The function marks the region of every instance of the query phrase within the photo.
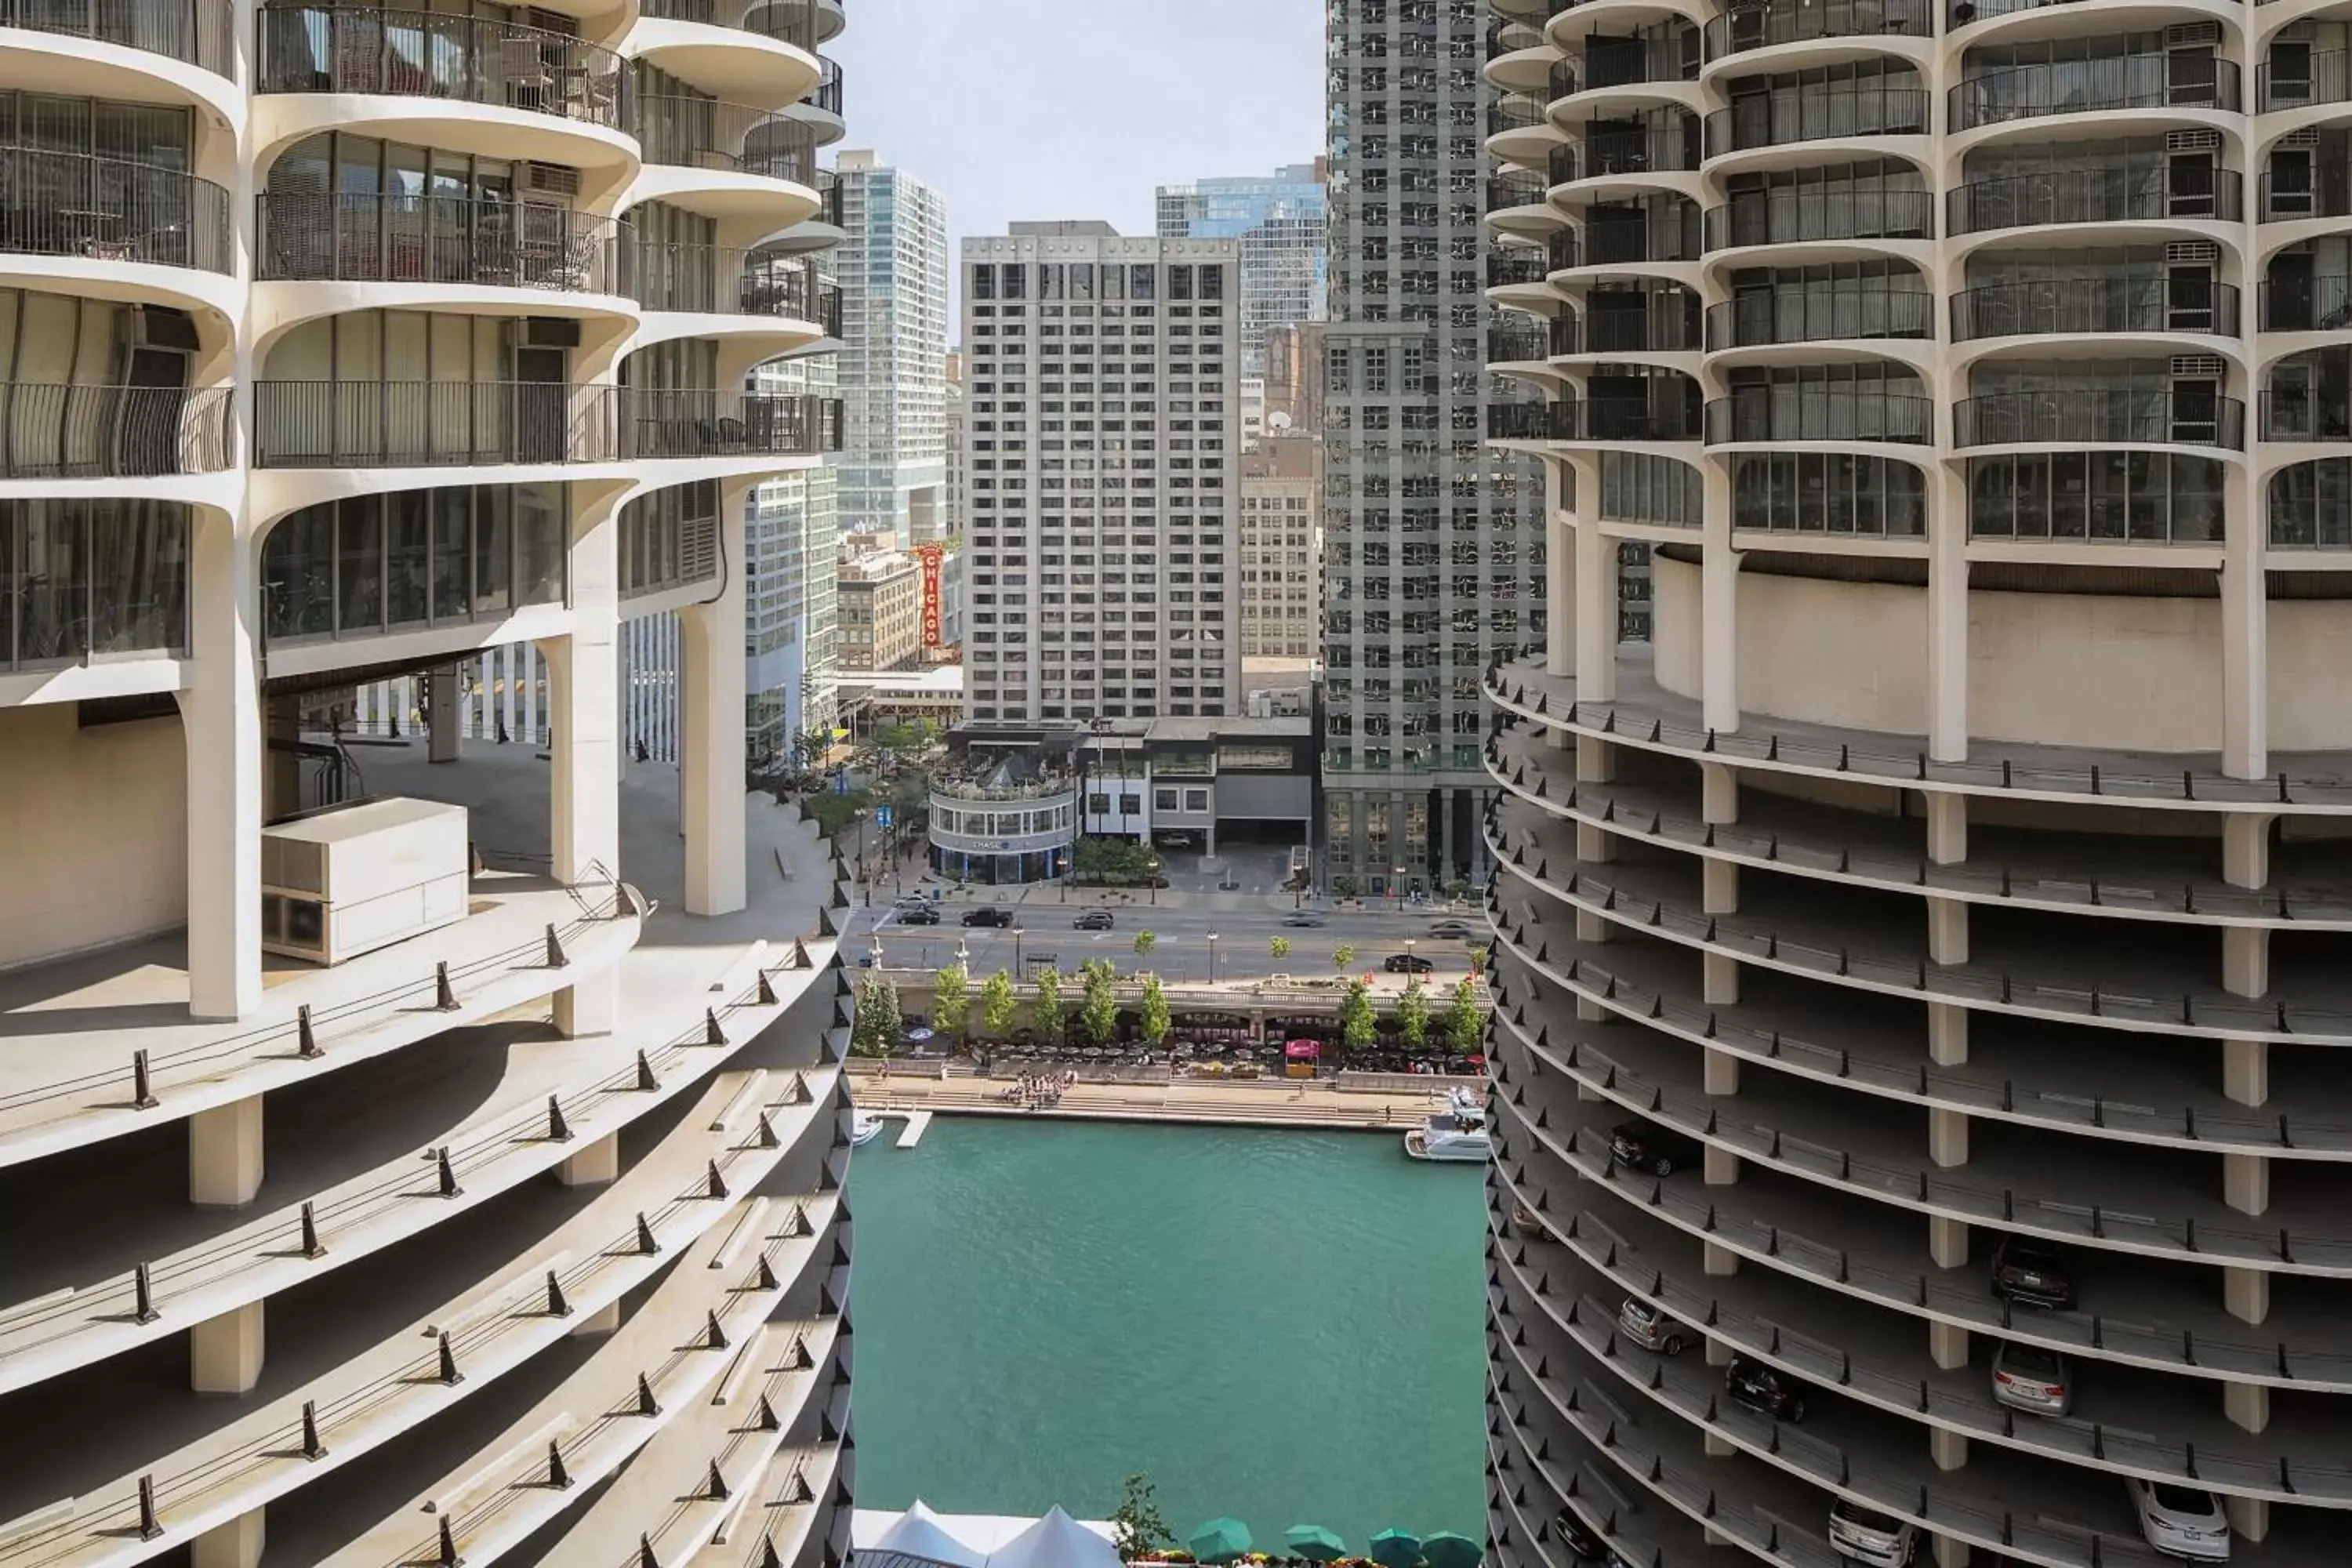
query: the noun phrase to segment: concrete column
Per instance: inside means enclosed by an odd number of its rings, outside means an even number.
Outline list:
[[[1738,1184],[1740,1173],[1740,1159],[1735,1152],[1708,1143],[1704,1149],[1703,1164],[1704,1182],[1709,1185],[1729,1185]]]
[[[538,644],[547,668],[551,724],[551,851],[555,877],[570,884],[586,881],[619,868],[617,700],[616,655],[612,644],[615,625],[611,607],[586,604],[574,608],[575,633]]]
[[[1955,1066],[1966,1063],[1969,1058],[1969,1011],[1963,1006],[1943,1003],[1932,1003],[1927,1005],[1929,1058],[1937,1066]]]
[[[2223,1270],[2225,1309],[2235,1318],[2249,1324],[2258,1325],[2266,1321],[2270,1306],[2271,1277],[2267,1271],[2230,1266]]]
[[[1580,1022],[1600,1024],[1609,1022],[1613,1016],[1601,1002],[1580,994],[1576,1000],[1576,1016]]]
[[[2235,778],[2261,778],[2267,771],[2267,595],[2263,559],[2266,512],[2259,478],[2249,466],[2225,490],[2225,556],[2220,580],[2222,622],[2221,760],[2224,772]]]
[[[1968,857],[1968,796],[1946,792],[1920,792],[1925,816],[1927,858],[1937,866],[1963,862]]]
[[[265,1361],[264,1303],[256,1301],[194,1325],[190,1332],[191,1382],[194,1391],[202,1394],[241,1395],[251,1392],[257,1384]]]
[[[1612,922],[1603,914],[1596,910],[1579,909],[1576,917],[1576,935],[1579,942],[1596,944],[1608,942],[1613,939],[1614,930]]]
[[[610,1034],[618,1024],[618,968],[607,967],[554,993],[551,998],[552,1021],[558,1032],[567,1039]]]
[[[1935,1568],[1968,1568],[1970,1561],[1970,1548],[1968,1542],[1949,1536],[1937,1534],[1931,1537],[1933,1544],[1933,1558]]]
[[[1929,1110],[1928,1137],[1930,1158],[1940,1168],[1951,1168],[1967,1164],[1969,1157],[1969,1118],[1966,1113],[1935,1107]]]
[[[2249,1215],[2258,1216],[2267,1212],[2270,1199],[2270,1160],[2259,1154],[2231,1153],[2222,1156],[2225,1202],[2233,1209]]]
[[[1937,761],[1957,762],[1967,758],[1969,739],[1969,565],[1966,558],[1968,503],[1964,479],[1958,474],[1930,471],[1927,574],[1927,735],[1929,753]]]
[[[2222,931],[2222,982],[2226,990],[2242,997],[2261,997],[2267,990],[2270,931],[2264,928],[2229,925]]]
[[[2268,1101],[2268,1041],[2254,1039],[2223,1039],[2222,1044],[2222,1071],[2224,1094],[2233,1102],[2258,1109]]]
[[[2274,814],[2231,814],[2223,817],[2223,879],[2233,886],[2255,890],[2265,886],[2269,880],[2271,829],[2275,818]]]
[[[1931,1215],[1928,1219],[1930,1254],[1937,1268],[1947,1269],[1965,1267],[1969,1263],[1969,1227],[1967,1222]]]
[[[238,1208],[253,1203],[264,1176],[265,1143],[262,1096],[256,1095],[195,1114],[187,1121],[190,1203],[202,1207]]]
[[[1954,965],[1966,963],[1969,958],[1969,909],[1965,900],[1930,897],[1926,899],[1929,959],[1937,965]]]
[[[563,1161],[557,1168],[558,1180],[564,1185],[573,1187],[604,1184],[616,1180],[619,1173],[619,1152],[616,1133],[609,1133]]]
[[[1702,953],[1703,979],[1703,1001],[1709,1005],[1727,1005],[1737,1004],[1739,999],[1741,966],[1738,960],[1727,954],[1709,951]]]
[[[1702,816],[1706,822],[1717,825],[1736,824],[1738,820],[1739,789],[1738,773],[1729,764],[1703,762],[1699,764],[1702,785]]]
[[[1711,1366],[1727,1366],[1732,1359],[1735,1352],[1727,1342],[1714,1336],[1706,1336],[1704,1341],[1706,1363]]]
[[[1730,523],[1732,513],[1728,465],[1714,463],[1700,464],[1705,505],[1701,572],[1701,689],[1704,725],[1723,734],[1738,731],[1740,721],[1738,673],[1738,556],[1731,548]]]
[[[1706,1241],[1703,1246],[1703,1267],[1705,1274],[1711,1277],[1729,1277],[1738,1274],[1740,1261],[1738,1254],[1716,1243]],[[1709,1360],[1711,1364],[1717,1364],[1716,1353],[1719,1348],[1723,1350],[1726,1361],[1728,1357],[1728,1348],[1711,1339],[1708,1342]]]
[[[1703,912],[1713,915],[1737,913],[1738,907],[1739,866],[1736,862],[1712,858],[1702,859],[1702,887]]]
[[[1703,1429],[1703,1446],[1705,1454],[1711,1458],[1725,1458],[1734,1456],[1738,1451],[1728,1439],[1718,1435],[1716,1428],[1710,1426]],[[1713,1336],[1705,1338],[1705,1356],[1706,1364],[1712,1367],[1727,1366],[1733,1356],[1732,1347],[1726,1342]],[[1730,1272],[1727,1270],[1717,1271],[1713,1265],[1714,1248],[1711,1244],[1708,1247],[1708,1273]]]
[[[193,523],[188,594],[193,657],[188,687],[177,695],[183,721],[187,820],[187,947],[190,1014],[199,1020],[233,1021],[250,1016],[262,1003],[259,839],[264,801],[263,725],[255,646],[258,626],[253,543],[226,518],[198,508]]]
[[[1579,580],[1576,529],[1573,525],[1573,480],[1567,471],[1572,459],[1545,458],[1547,505],[1543,526],[1546,552],[1546,590],[1547,630],[1544,668],[1554,676],[1574,676],[1580,647],[1575,622],[1580,605],[1577,594]]]
[[[1575,736],[1576,753],[1576,778],[1579,783],[1607,783],[1614,780],[1615,748],[1612,742],[1594,736],[1579,734]]]
[[[1606,828],[1591,823],[1579,822],[1576,826],[1576,852],[1579,862],[1597,864],[1607,863],[1615,859],[1616,837]]]
[[[723,563],[729,563],[719,598],[682,612],[683,644],[680,721],[680,788],[686,847],[686,910],[708,917],[736,912],[746,905],[746,662],[744,655],[745,574],[742,569],[745,490],[723,496],[719,512]]]
[[[2232,1423],[2250,1434],[2259,1435],[2266,1429],[2270,1419],[2272,1388],[2267,1384],[2249,1383],[2227,1382],[2223,1384],[2225,1413]]]
[[[1729,1051],[1707,1047],[1704,1056],[1704,1091],[1710,1096],[1725,1096],[1737,1095],[1739,1089],[1741,1058]]]
[[[1704,1434],[1703,1446],[1705,1455],[1709,1458],[1730,1458],[1737,1455],[1738,1449],[1727,1438],[1718,1435],[1713,1427],[1708,1427]]]
[[[1931,1355],[1937,1367],[1946,1370],[1956,1370],[1967,1365],[1969,1359],[1970,1333],[1965,1327],[1932,1320],[1928,1326]]]
[[[195,1537],[191,1548],[191,1568],[260,1568],[266,1540],[266,1509],[257,1507]]]
[[[1964,1434],[1939,1427],[1931,1427],[1929,1435],[1930,1454],[1938,1470],[1950,1471],[1965,1467],[1968,1457],[1968,1439]]]
[[[452,665],[436,668],[428,673],[426,696],[428,743],[428,761],[433,763],[457,763],[460,753],[461,713],[459,699],[459,667]]]
[[[2251,1542],[2259,1542],[2266,1538],[2270,1528],[2271,1506],[2268,1500],[2231,1496],[2223,1500],[2228,1519],[2234,1533]]]

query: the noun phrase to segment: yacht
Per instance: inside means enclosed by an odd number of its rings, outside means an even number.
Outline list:
[[[1468,1090],[1456,1089],[1448,1094],[1447,1109],[1429,1117],[1423,1127],[1404,1134],[1405,1153],[1416,1160],[1444,1163],[1484,1162],[1489,1159],[1492,1150],[1484,1106]]]
[[[861,1112],[856,1115],[853,1125],[852,1141],[853,1146],[862,1146],[875,1140],[883,1132],[885,1126],[884,1119],[877,1115]]]

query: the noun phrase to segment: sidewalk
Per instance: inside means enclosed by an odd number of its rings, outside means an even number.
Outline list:
[[[1399,1132],[1419,1126],[1441,1105],[1438,1095],[1386,1097],[1287,1083],[1196,1085],[1181,1079],[1169,1085],[1081,1083],[1066,1090],[1055,1108],[1034,1110],[999,1098],[1012,1080],[860,1076],[851,1080],[857,1109],[867,1111],[928,1110],[942,1115],[987,1115],[1062,1120],[1252,1126],[1317,1127],[1336,1130]]]

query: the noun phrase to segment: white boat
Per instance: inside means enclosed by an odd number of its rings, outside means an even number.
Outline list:
[[[1430,1116],[1423,1127],[1405,1133],[1405,1152],[1410,1158],[1436,1163],[1482,1163],[1491,1158],[1492,1149],[1484,1106],[1466,1090],[1455,1089],[1449,1094],[1447,1110]]]
[[[853,1125],[852,1141],[853,1146],[862,1146],[880,1136],[887,1125],[880,1116],[862,1112],[856,1115]]]

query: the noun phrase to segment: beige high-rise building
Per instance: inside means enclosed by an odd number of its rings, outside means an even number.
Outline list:
[[[804,830],[745,812],[745,501],[758,481],[813,468],[839,443],[839,407],[821,396],[745,392],[751,367],[825,340],[817,142],[839,118],[839,76],[817,51],[845,23],[835,0],[540,9],[126,2],[8,16],[0,34],[12,121],[0,244],[10,433],[0,485],[0,1203],[13,1231],[0,1280],[0,1559],[10,1566],[652,1563],[839,1563],[847,1552],[846,1100],[826,859]],[[677,764],[637,765],[625,749],[617,643],[633,621],[678,613],[682,743]],[[524,643],[544,660],[542,745],[463,742],[459,668]],[[423,682],[428,720],[396,743],[346,744],[359,686]]]
[[[1265,437],[1243,458],[1240,510],[1240,633],[1244,660],[1314,661],[1321,652],[1321,537],[1322,455],[1320,442],[1310,435]]]
[[[893,551],[877,551],[856,555],[845,555],[838,571],[838,598],[842,656],[845,668],[866,671],[908,669],[921,662],[921,566],[914,556]]]

